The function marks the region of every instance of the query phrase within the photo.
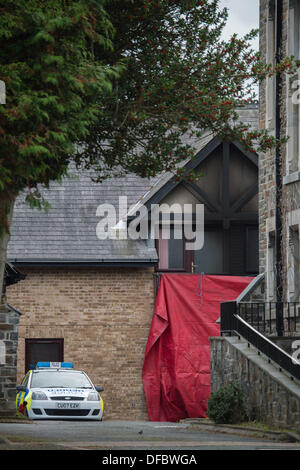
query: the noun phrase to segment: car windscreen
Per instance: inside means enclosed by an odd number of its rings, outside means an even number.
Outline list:
[[[92,384],[88,379],[82,372],[78,372],[50,371],[37,371],[32,374],[31,388],[36,388],[92,388]]]

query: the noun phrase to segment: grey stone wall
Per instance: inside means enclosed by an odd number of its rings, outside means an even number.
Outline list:
[[[212,392],[231,383],[235,383],[240,386],[243,391],[246,398],[246,405],[248,414],[252,420],[256,420],[273,426],[290,427],[300,429],[300,388],[282,373],[278,372],[268,372],[267,368],[272,368],[265,359],[266,367],[260,367],[259,362],[263,363],[264,359],[257,355],[256,351],[249,350],[249,354],[243,353],[232,344],[232,338],[220,337],[210,338],[211,364],[211,384]],[[258,359],[253,359],[255,353]]]
[[[274,165],[273,164],[273,156],[269,153],[259,155],[259,170],[258,174],[259,194],[259,273],[265,272],[266,262],[266,253],[267,249],[265,227],[268,208],[266,197],[268,195],[273,191],[272,184],[273,180],[272,175]],[[268,0],[260,0],[260,51],[264,59],[266,60],[267,48],[267,30]],[[264,129],[266,118],[266,84],[264,81],[259,88],[259,127]]]
[[[19,314],[5,306],[0,306],[0,386],[0,417],[6,417],[15,416],[16,412],[15,404],[16,396],[17,359],[18,334]]]
[[[276,177],[275,168],[275,149],[259,154],[259,272],[266,272],[267,268],[268,236],[268,230],[272,230],[267,226],[267,222],[275,218]],[[296,172],[290,175],[288,170],[287,151],[287,144],[282,144],[280,148],[281,156],[281,166],[280,170],[282,182],[282,196],[279,208],[282,216],[282,222],[283,226],[281,243],[282,245],[282,271],[284,300],[287,301],[289,294],[288,276],[289,266],[288,256],[289,248],[289,234],[288,215],[293,211],[300,208],[300,181],[299,176],[295,179],[288,180],[290,176],[295,176]],[[270,41],[268,37],[268,27],[269,21],[268,16],[269,4],[269,0],[260,0],[260,49],[263,61],[268,62],[268,49],[270,46]],[[281,137],[285,137],[289,134],[287,119],[288,112],[287,107],[287,78],[285,72],[281,76],[281,85],[279,94],[280,106]],[[265,81],[260,84],[259,103],[259,127],[263,129],[267,127],[269,131],[274,133],[274,118],[273,120],[272,127],[268,127],[267,117],[267,109],[270,99],[266,92],[266,83]],[[290,29],[288,22],[289,8],[290,0],[283,0],[282,43],[282,57],[289,55],[288,50],[288,36]],[[275,95],[273,95],[273,104],[275,107]],[[266,293],[270,287],[266,284]],[[273,117],[275,117],[275,113],[273,108]]]

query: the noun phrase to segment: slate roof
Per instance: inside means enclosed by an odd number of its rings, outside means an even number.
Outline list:
[[[91,181],[89,172],[79,172],[74,169],[70,171],[72,178],[64,178],[62,184],[55,182],[51,184],[49,190],[43,190],[43,195],[51,207],[48,213],[32,209],[25,203],[23,194],[18,198],[15,207],[7,256],[8,261],[16,264],[57,263],[74,263],[107,264],[116,263],[120,264],[129,263],[144,264],[157,262],[157,254],[155,248],[147,240],[99,240],[96,233],[96,227],[101,218],[96,216],[97,207],[101,204],[111,204],[118,208],[119,196],[127,196],[129,206],[141,201],[147,200],[167,182],[172,176],[169,172],[152,179],[143,179],[135,175],[107,180],[101,183],[95,183]],[[242,109],[241,119],[257,128],[258,122],[258,106]],[[213,136],[206,136],[197,146],[197,153],[211,140]]]
[[[62,184],[52,183],[49,190],[42,191],[45,198],[52,206],[47,214],[43,211],[33,210],[23,202],[24,197],[18,199],[16,204],[11,231],[11,237],[8,248],[8,261],[19,263],[32,261],[37,262],[80,262],[129,261],[157,260],[156,250],[148,246],[147,242],[142,240],[133,241],[129,240],[98,240],[96,233],[96,227],[101,218],[96,216],[97,207],[101,204],[111,204],[118,208],[119,202],[119,196],[127,196],[129,205],[134,204],[150,185],[150,180],[144,180],[134,175],[106,181],[100,184],[91,182],[88,172],[78,172],[71,170],[72,178],[65,178]]]

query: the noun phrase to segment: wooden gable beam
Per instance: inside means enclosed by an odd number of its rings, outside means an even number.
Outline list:
[[[207,195],[207,193],[196,184],[193,182],[182,182],[182,185],[194,196],[198,199],[200,198],[200,201],[204,203],[211,212],[215,212],[219,213],[223,212],[221,207],[214,199]]]
[[[256,183],[249,189],[244,192],[234,203],[231,207],[231,211],[236,212],[242,207],[258,193],[258,184]]]

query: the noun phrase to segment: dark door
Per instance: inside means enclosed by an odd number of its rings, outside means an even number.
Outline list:
[[[222,274],[224,271],[223,267],[224,263],[223,258],[223,233],[221,229],[217,227],[213,227],[209,228],[206,228],[204,236],[204,245],[202,249],[194,252],[194,273],[217,274]]]
[[[49,361],[52,362],[63,362],[64,358],[63,357],[63,339],[25,339],[25,373],[36,365],[37,362]]]
[[[206,227],[204,237],[204,245],[202,249],[194,252],[194,273],[214,274],[235,275],[239,276],[244,275],[252,275],[258,273],[258,227],[254,224],[249,226],[237,224],[231,226],[228,230],[224,230],[214,227]]]

